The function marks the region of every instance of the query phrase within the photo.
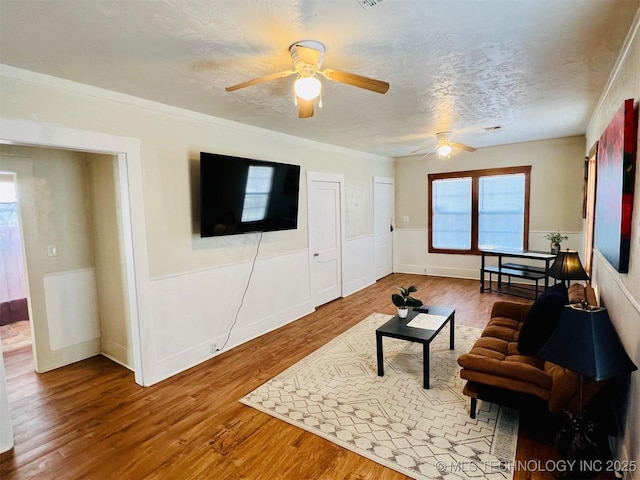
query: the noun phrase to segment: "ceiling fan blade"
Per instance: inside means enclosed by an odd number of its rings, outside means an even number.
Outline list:
[[[318,50],[301,45],[296,45],[296,49],[299,60],[306,64],[317,66],[319,62],[322,52]]]
[[[254,79],[235,85],[225,88],[226,92],[231,92],[243,88],[261,83],[277,79],[286,77],[296,72],[293,70],[286,70],[274,74]]]
[[[326,69],[321,72],[327,79],[365,89],[378,93],[383,94],[387,92],[390,85],[386,82],[362,76],[347,72],[336,70]]]
[[[434,151],[437,146],[429,145],[428,145],[415,150],[411,152],[412,154],[417,153],[418,153],[427,149],[431,148],[432,151]],[[429,153],[431,153],[430,151]]]
[[[298,97],[297,98],[298,110],[298,114],[299,118],[308,118],[313,117],[314,113],[314,100],[305,100]]]
[[[475,152],[477,149],[475,147],[471,147],[471,146],[459,143],[451,142],[450,145],[457,148],[470,152]]]

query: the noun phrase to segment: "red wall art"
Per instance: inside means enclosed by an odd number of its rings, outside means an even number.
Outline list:
[[[619,273],[627,273],[629,265],[634,187],[636,171],[635,163],[637,147],[637,124],[638,116],[632,99],[627,99],[617,112],[602,135],[598,144],[595,222],[595,246],[616,269]]]

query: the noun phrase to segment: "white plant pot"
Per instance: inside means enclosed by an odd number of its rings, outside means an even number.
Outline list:
[[[406,318],[408,314],[408,308],[398,308],[398,314],[399,318]]]

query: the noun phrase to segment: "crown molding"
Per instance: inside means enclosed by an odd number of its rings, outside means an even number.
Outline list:
[[[393,158],[350,149],[330,144],[302,138],[267,129],[256,127],[214,116],[114,91],[49,75],[23,69],[0,63],[0,76],[34,84],[55,88],[69,93],[111,102],[167,115],[176,118],[203,123],[208,125],[226,128],[245,133],[266,138],[277,139],[288,144],[315,148],[329,152],[333,152],[367,160],[392,161]]]

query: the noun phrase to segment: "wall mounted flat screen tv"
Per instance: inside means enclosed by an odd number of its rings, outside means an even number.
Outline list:
[[[206,237],[264,231],[297,229],[300,166],[201,152],[200,158],[201,212],[201,237]]]

